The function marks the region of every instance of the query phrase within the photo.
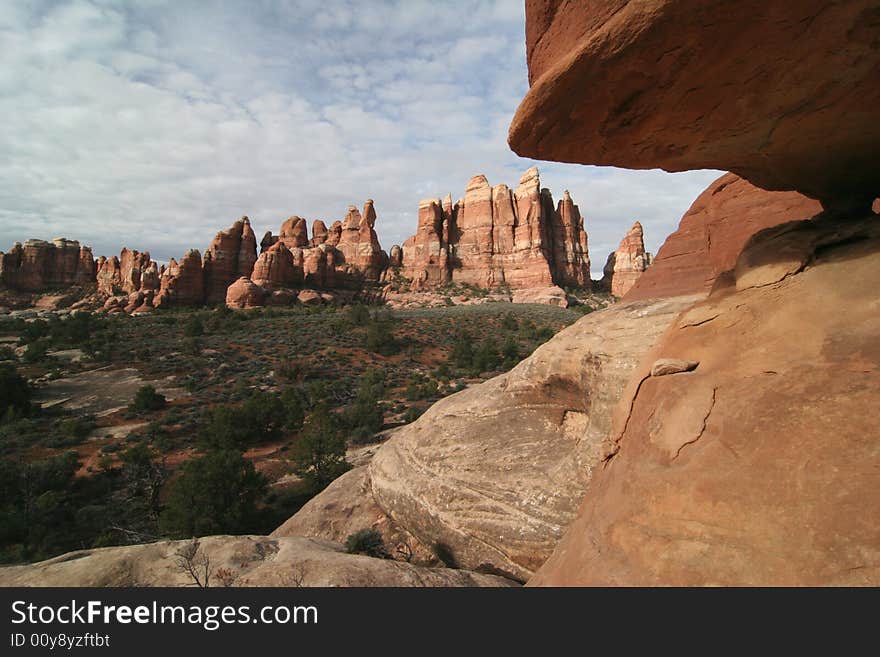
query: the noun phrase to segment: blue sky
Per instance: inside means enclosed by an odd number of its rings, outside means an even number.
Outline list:
[[[386,250],[415,231],[418,200],[427,196],[461,195],[470,176],[484,172],[492,184],[516,185],[522,171],[536,163],[556,200],[568,188],[586,221],[595,278],[606,257],[635,219],[644,223],[649,250],[656,250],[696,196],[719,172],[668,173],[537,162],[515,156],[505,144],[509,122],[527,88],[523,1],[467,2],[269,1],[231,2],[141,0],[136,3],[84,0],[65,2],[0,2],[0,116],[0,250],[26,238],[66,236],[93,246],[96,254],[118,253],[122,245],[148,251],[161,262],[192,248],[205,249],[214,233],[246,213],[259,237],[292,214],[329,221],[343,218],[347,207],[373,197],[378,215],[377,231]]]

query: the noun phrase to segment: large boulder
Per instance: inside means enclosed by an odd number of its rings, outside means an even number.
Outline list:
[[[874,0],[849,0],[833,3],[821,0],[648,0],[637,2],[598,0],[587,5],[566,0],[526,0],[526,27],[530,88],[510,127],[509,144],[519,155],[557,161],[677,171],[712,168],[732,171],[767,190],[794,190],[835,204],[840,199],[868,207],[880,188],[880,171],[874,162],[880,146],[880,123],[875,119],[880,98],[880,10]]]
[[[880,527],[872,511],[880,507],[877,418],[870,410],[880,406],[880,221],[872,214],[862,220],[836,221],[827,217],[775,227],[756,235],[737,260],[733,275],[706,300],[682,315],[641,363],[617,409],[601,476],[594,479],[579,514],[554,554],[530,583],[546,585],[880,585]],[[669,369],[670,358],[690,365]]]
[[[676,231],[667,238],[649,267],[625,294],[627,300],[663,297],[674,295],[708,292],[719,274],[733,268],[737,257],[750,237],[762,229],[795,220],[806,219],[822,211],[819,203],[796,192],[772,192],[760,189],[734,174],[726,173],[716,180],[697,198],[682,218]]]
[[[441,545],[462,567],[502,574],[520,580],[528,579],[550,554],[575,512],[601,458],[601,445],[610,428],[611,411],[641,355],[647,351],[680,311],[695,301],[694,296],[677,299],[619,304],[592,314],[565,329],[510,372],[439,401],[415,422],[406,426],[380,448],[370,465],[371,489],[377,504],[395,523],[429,546]]]
[[[245,309],[259,307],[265,304],[267,296],[266,290],[246,277],[241,277],[228,288],[225,299],[225,303],[227,307],[235,309]]]

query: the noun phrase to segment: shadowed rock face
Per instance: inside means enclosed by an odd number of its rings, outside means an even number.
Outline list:
[[[439,401],[414,423],[404,427],[379,449],[370,465],[371,488],[376,504],[400,527],[415,535],[424,545],[444,544],[459,564],[470,569],[499,573],[525,581],[547,558],[571,520],[601,458],[600,445],[610,429],[611,410],[638,361],[679,312],[695,301],[695,297],[618,305],[587,316],[567,328],[508,373]]]
[[[638,367],[617,409],[606,452],[610,459],[595,480],[576,519],[552,557],[530,583],[546,585],[880,585],[880,527],[871,511],[880,505],[877,466],[877,408],[880,383],[880,222],[873,214],[863,220],[831,221],[826,218],[777,226],[756,235],[742,253],[726,286],[682,315]],[[697,365],[692,370],[651,376],[659,359],[681,359]]]
[[[654,298],[709,291],[719,274],[733,268],[738,255],[750,237],[762,229],[790,221],[806,219],[820,212],[822,208],[818,202],[795,192],[771,192],[757,188],[734,174],[727,173],[713,182],[694,202],[682,218],[676,231],[667,238],[648,269],[640,276],[624,297],[628,300]]]
[[[880,189],[880,171],[874,161],[880,146],[880,123],[875,119],[880,97],[880,9],[873,0],[850,0],[834,3],[823,0],[646,0],[638,2],[596,0],[587,4],[570,0],[526,0],[526,27],[530,90],[517,112],[510,129],[509,144],[520,155],[557,161],[679,171],[704,168],[730,170],[766,190],[794,190],[824,201],[844,198],[867,207]]]

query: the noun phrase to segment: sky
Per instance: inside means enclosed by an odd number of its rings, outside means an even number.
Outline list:
[[[586,222],[594,279],[600,276],[605,259],[636,219],[644,225],[648,249],[655,252],[696,197],[721,172],[701,171],[674,174],[534,161],[516,156],[506,144],[508,126],[527,88],[523,0],[401,2],[310,0],[229,2],[140,0],[131,3],[107,0],[3,0],[0,11],[0,251],[29,238],[70,237],[93,247],[95,255],[118,253],[122,246],[148,251],[161,263],[192,248],[205,249],[216,232],[247,214],[259,238],[292,214],[328,222],[343,218],[349,205],[375,199],[379,239],[386,250],[415,232],[419,199],[462,194],[469,177],[483,172],[492,184],[516,185],[522,172],[536,164],[557,201],[568,188]]]

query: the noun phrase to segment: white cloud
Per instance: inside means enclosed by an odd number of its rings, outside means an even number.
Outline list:
[[[71,236],[95,247],[96,253],[112,254],[124,246],[149,250],[162,261],[193,247],[203,249],[216,231],[247,213],[258,231],[275,230],[290,213],[328,220],[342,218],[348,205],[375,198],[380,238],[387,248],[414,232],[418,199],[428,196],[461,195],[470,175],[485,172],[491,181],[512,184],[534,162],[516,157],[506,146],[507,126],[527,87],[521,2],[300,2],[140,2],[130,6],[115,2],[78,0],[47,3],[11,2],[0,5],[0,49],[4,54],[0,83],[0,248],[31,237]],[[645,226],[650,248],[655,250],[694,198],[717,173],[670,174],[539,163],[545,184],[558,196],[568,187],[587,220],[595,274],[629,225],[638,218]]]

